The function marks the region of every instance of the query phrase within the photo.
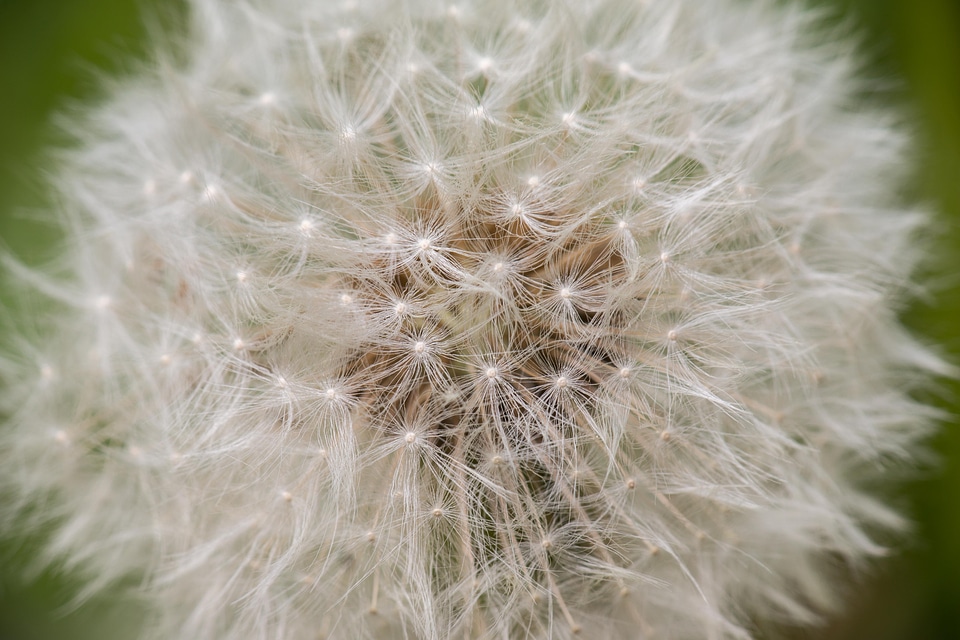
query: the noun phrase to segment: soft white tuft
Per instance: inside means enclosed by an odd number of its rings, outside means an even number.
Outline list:
[[[896,318],[918,251],[913,240],[925,217],[897,202],[906,140],[888,116],[860,104],[847,43],[815,44],[810,14],[767,0],[512,0],[319,2],[314,0],[190,0],[195,29],[181,54],[121,86],[76,127],[79,142],[53,180],[71,241],[60,276],[13,269],[63,308],[43,321],[47,333],[3,362],[2,490],[16,498],[3,515],[39,528],[55,522],[49,555],[90,575],[91,590],[134,574],[156,613],[157,638],[426,638],[749,638],[755,618],[807,624],[836,606],[835,567],[859,567],[903,521],[869,491],[890,467],[910,461],[932,415],[908,396],[940,364],[902,330]]]

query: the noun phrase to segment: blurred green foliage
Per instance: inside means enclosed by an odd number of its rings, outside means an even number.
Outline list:
[[[0,242],[27,262],[37,262],[52,252],[58,233],[37,215],[44,205],[41,150],[57,143],[60,137],[50,123],[52,115],[76,101],[96,98],[97,74],[122,74],[134,60],[143,59],[145,43],[144,14],[158,24],[160,17],[178,14],[180,1],[139,0],[0,0],[0,211]],[[960,4],[955,0],[813,0],[845,20],[852,20],[861,36],[872,74],[892,88],[874,98],[896,104],[915,120],[921,147],[914,194],[939,212],[936,251],[927,279],[931,295],[906,313],[907,322],[928,342],[940,345],[954,362],[960,362]],[[912,504],[917,526],[913,548],[887,562],[852,592],[846,615],[825,627],[798,637],[837,640],[955,640],[960,638],[960,427],[960,383],[944,383],[935,400],[953,417],[933,443],[941,459],[924,478],[907,487],[903,499]],[[136,610],[103,596],[75,611],[67,607],[78,583],[48,572],[25,582],[21,576],[35,550],[31,542],[21,541],[0,545],[0,640],[81,640],[89,638],[129,638],[135,635]]]
[[[66,107],[71,100],[89,99],[96,95],[96,74],[114,74],[122,70],[131,56],[142,57],[144,31],[140,10],[144,5],[134,0],[0,0],[0,85],[3,89],[3,98],[0,102],[0,239],[23,258],[31,262],[36,252],[49,247],[54,229],[31,222],[31,215],[23,211],[43,205],[38,157],[39,150],[55,142],[55,134],[50,124],[52,114]]]

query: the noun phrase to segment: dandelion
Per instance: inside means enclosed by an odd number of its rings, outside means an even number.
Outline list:
[[[849,45],[817,42],[812,15],[767,1],[675,0],[330,2],[190,0],[193,29],[180,50],[117,86],[109,100],[83,117],[53,181],[70,242],[59,266],[40,275],[11,263],[12,271],[62,307],[41,319],[43,337],[4,359],[3,489],[21,529],[53,527],[47,556],[89,577],[90,592],[134,575],[155,617],[148,634],[160,638],[623,638],[750,639],[756,619],[809,625],[839,605],[836,574],[863,566],[905,522],[870,491],[892,467],[910,462],[933,416],[908,393],[942,367],[895,319],[919,252],[913,240],[925,217],[896,199],[907,141],[891,117],[860,103]]]

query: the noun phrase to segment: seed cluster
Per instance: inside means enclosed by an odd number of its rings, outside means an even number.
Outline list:
[[[148,631],[158,638],[592,638],[746,639],[758,618],[808,623],[838,602],[830,568],[883,552],[871,535],[902,526],[899,516],[867,492],[887,467],[909,460],[931,417],[908,393],[941,365],[901,329],[893,313],[917,253],[910,238],[925,218],[898,205],[890,189],[901,172],[903,138],[887,119],[852,98],[848,46],[811,44],[808,14],[766,1],[591,0],[584,2],[477,0],[447,6],[434,3],[191,0],[194,31],[183,55],[163,57],[142,77],[121,82],[108,102],[87,114],[56,178],[71,244],[56,278],[13,267],[65,310],[47,317],[46,337],[2,362],[2,404],[12,423],[0,437],[2,490],[18,498],[0,516],[54,531],[49,554],[95,577],[91,590],[136,574],[157,614]]]

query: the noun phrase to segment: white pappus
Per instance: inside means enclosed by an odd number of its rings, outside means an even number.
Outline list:
[[[452,4],[429,1],[189,0],[192,30],[75,122],[75,140],[50,180],[69,243],[60,263],[37,273],[12,264],[13,273],[54,300],[59,310],[37,319],[41,336],[3,359],[5,428],[0,432],[2,521],[52,531],[48,557],[87,575],[91,591],[133,575],[155,616],[144,636],[211,639],[420,638],[752,638],[756,619],[811,625],[838,605],[837,577],[864,565],[905,522],[873,492],[888,470],[911,462],[935,415],[909,393],[945,367],[906,333],[895,316],[909,290],[925,215],[899,200],[910,142],[892,115],[862,104],[852,46],[845,40],[825,42],[810,11],[765,0],[469,0]]]

